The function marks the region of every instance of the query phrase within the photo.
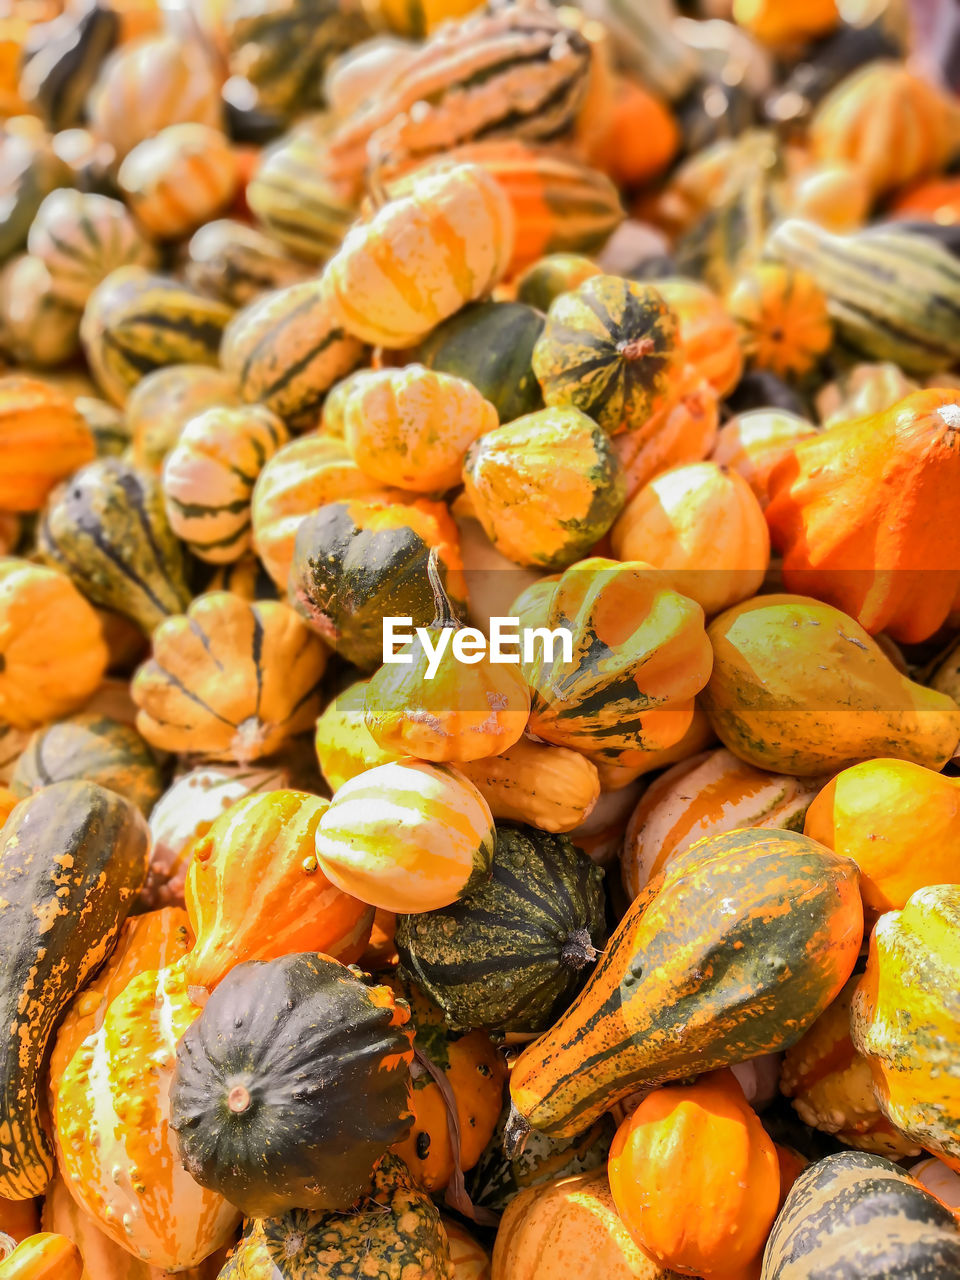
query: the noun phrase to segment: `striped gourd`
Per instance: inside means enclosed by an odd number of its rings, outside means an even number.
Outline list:
[[[40,259],[25,253],[11,260],[0,274],[0,349],[18,363],[31,367],[46,368],[60,365],[76,356],[80,350],[81,311],[63,300],[56,292],[53,279],[45,265]]]
[[[70,170],[54,151],[51,138],[37,118],[17,115],[13,120],[0,121],[0,148],[3,158],[3,216],[0,222],[0,263],[25,246],[30,226],[44,198],[57,187],[70,184]]]
[[[620,866],[625,887],[633,899],[665,868],[674,857],[704,837],[739,828],[769,828],[802,830],[806,810],[819,791],[818,783],[763,771],[745,763],[724,748],[691,757],[669,769],[652,783],[633,812],[625,836]]]
[[[140,266],[119,267],[102,281],[88,298],[81,325],[81,338],[88,361],[102,392],[115,403],[123,405],[131,389],[146,374],[157,368],[184,363],[215,365],[224,331],[233,313],[231,308],[196,292],[172,278],[151,274]]]
[[[133,218],[121,202],[100,194],[63,188],[51,193],[40,207],[28,234],[28,251],[45,263],[52,280],[55,294],[71,305],[82,307],[93,290],[112,270],[125,265],[155,266],[157,259],[156,251],[144,237]]]
[[[323,399],[330,387],[359,365],[365,354],[364,344],[346,333],[334,317],[317,281],[311,279],[267,295],[238,313],[226,331],[220,358],[225,371],[234,378],[245,401],[264,404],[295,430],[315,426]]]
[[[781,224],[769,237],[767,250],[775,259],[806,271],[823,290],[840,342],[862,358],[893,361],[909,374],[925,374],[950,368],[960,360],[960,261],[933,239],[912,232],[887,229],[837,236],[814,224],[794,219]]]
[[[242,402],[232,378],[219,368],[195,364],[177,364],[148,373],[132,390],[124,407],[124,414],[132,439],[132,454],[134,463],[144,471],[159,474],[166,456],[176,443],[187,421],[213,406],[234,407]]]
[[[148,633],[167,615],[181,612],[191,597],[185,578],[183,551],[166,518],[161,488],[154,478],[119,459],[97,459],[77,472],[46,510],[38,534],[38,545],[43,558],[65,572],[89,600],[130,618]]]
[[[0,377],[0,509],[12,511],[39,511],[53,488],[95,456],[95,442],[89,427],[69,396],[42,379],[19,374]]]
[[[579,31],[566,26],[552,8],[536,5],[507,5],[440,28],[385,91],[351,116],[331,137],[328,157],[337,175],[359,186],[369,162],[390,166],[428,158],[478,138],[508,137],[535,142],[561,141],[570,137],[587,87],[591,64],[590,44]]]
[[[206,224],[195,233],[188,245],[184,276],[192,287],[233,307],[243,307],[264,293],[300,282],[307,274],[309,268],[289,255],[278,240],[250,225],[231,219],[218,219]]]
[[[641,83],[668,99],[675,100],[683,96],[701,72],[700,61],[696,50],[675,33],[676,8],[672,0],[643,0],[642,4],[631,0],[585,0],[582,7],[586,13],[602,22],[609,32],[619,61],[633,71]]]
[[[112,7],[95,4],[62,13],[60,22],[44,29],[42,43],[31,33],[22,52],[19,91],[24,103],[19,110],[30,110],[42,118],[52,133],[82,124],[86,98],[104,61],[122,36],[122,22],[118,10]],[[36,12],[48,12],[52,17],[54,9],[42,5]],[[18,115],[16,110],[5,110],[3,115]],[[30,20],[25,15],[24,22],[30,32]],[[29,13],[32,5],[18,6]]]
[[[116,180],[131,209],[143,226],[153,235],[161,239],[175,239],[189,233],[218,213],[233,197],[239,181],[237,160],[226,136],[217,129],[196,122],[172,125],[134,147],[120,165]]]
[[[245,196],[248,206],[259,222],[277,241],[306,261],[316,263],[325,261],[336,251],[346,231],[357,217],[357,208],[349,190],[326,173],[324,150],[330,125],[321,117],[316,121],[293,130],[268,150],[247,186]]]
[[[108,1236],[153,1266],[178,1270],[193,1266],[230,1239],[241,1214],[217,1194],[199,1187],[182,1165],[170,1121],[169,1093],[173,1076],[177,1042],[201,1011],[188,995],[187,980],[180,966],[141,972],[111,1002],[98,1029],[80,1045],[65,1068],[54,1097],[54,1121],[59,1141],[61,1169],[73,1197],[90,1213]]]
[[[264,406],[252,405],[239,408],[211,408],[188,422],[165,463],[162,478],[165,506],[172,531],[201,559],[215,563],[226,563],[237,560],[251,544],[251,500],[253,489],[262,468],[289,436],[281,420]]]
[[[902,1169],[882,1157],[862,1152],[842,1151],[808,1166],[792,1186],[764,1250],[761,1280],[941,1280],[953,1280],[960,1275],[960,1233],[953,1213]]]

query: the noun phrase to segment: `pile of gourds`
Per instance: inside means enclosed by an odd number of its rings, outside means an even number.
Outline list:
[[[960,75],[894,0],[589,0],[577,7],[518,0],[21,0],[0,22],[0,1201],[0,1280],[677,1280],[960,1280]],[[506,617],[536,641],[501,662],[484,643]],[[408,638],[386,651],[384,619],[402,620]]]

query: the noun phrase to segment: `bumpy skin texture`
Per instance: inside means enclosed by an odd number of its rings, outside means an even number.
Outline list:
[[[413,1036],[406,1005],[396,1005],[389,989],[365,985],[359,974],[320,954],[295,954],[264,963],[255,961],[238,966],[224,979],[179,1044],[170,1104],[182,1160],[197,1182],[225,1194],[251,1218],[281,1214],[292,1208],[346,1209],[362,1194],[377,1159],[408,1130],[411,1118],[406,1109]]]
[[[448,1242],[438,1213],[427,1195],[416,1188],[402,1160],[389,1154],[380,1161],[367,1187],[352,1208],[344,1212],[320,1213],[295,1208],[281,1217],[250,1221],[232,1258],[221,1273],[220,1280],[350,1280],[361,1275],[366,1280],[454,1280]]]
[[[764,1253],[761,1280],[956,1280],[960,1275],[960,1233],[950,1211],[897,1166],[878,1156],[850,1151],[832,1155],[808,1167],[793,1186],[773,1229]]]
[[[127,800],[90,782],[62,782],[49,787],[18,805],[3,827],[0,854],[0,1022],[8,1031],[0,1040],[0,1140],[5,1154],[0,1176],[0,1196],[21,1200],[42,1193],[54,1169],[53,1149],[40,1110],[41,1069],[52,1030],[69,1000],[108,955],[145,876],[149,842],[146,825],[138,810]]]
[[[580,985],[605,937],[603,873],[567,839],[523,827],[499,827],[491,877],[466,898],[441,911],[398,916],[396,939],[404,970],[444,1009],[450,1027],[463,1029],[481,1026],[504,1031],[541,1031]]]

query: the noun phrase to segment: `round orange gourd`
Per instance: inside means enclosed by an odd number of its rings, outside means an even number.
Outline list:
[[[806,374],[832,343],[833,332],[825,295],[813,279],[802,271],[780,264],[763,262],[748,269],[734,283],[726,299],[728,311],[740,328],[745,357],[752,367],[781,376]]]
[[[590,161],[608,174],[620,186],[637,186],[659,176],[670,166],[680,148],[681,136],[676,119],[668,106],[658,97],[634,79],[619,75],[614,83],[611,103],[605,126],[590,148]]]
[[[701,1078],[696,1084],[659,1089],[648,1095],[618,1129],[610,1150],[608,1172],[612,1194],[622,1220],[643,1250],[662,1264],[705,1280],[730,1274],[751,1264],[762,1250],[777,1211],[780,1180],[777,1152],[732,1074],[723,1070]]]
[[[668,403],[654,413],[641,431],[623,433],[614,438],[612,444],[622,466],[626,481],[627,501],[631,500],[647,483],[666,470],[705,459],[715,445],[719,416],[718,397],[714,388],[693,363],[684,367],[674,386],[674,392]]]
[[[374,910],[332,885],[318,868],[314,845],[317,826],[329,803],[323,798],[290,789],[249,796],[233,805],[193,845],[193,855],[186,879],[185,904],[196,943],[184,965],[190,983],[211,989],[237,964],[252,960],[269,960],[296,952],[317,951],[349,964],[357,960],[365,948],[373,922]]]
[[[700,377],[706,379],[719,398],[725,398],[734,390],[741,378],[744,361],[738,326],[714,291],[699,281],[679,277],[658,280],[656,287],[678,320],[678,342],[687,364],[693,365]]]
[[[345,237],[342,248],[327,265],[323,279],[326,299],[345,330],[365,342],[390,348],[404,348],[420,342],[434,327],[468,302],[484,295],[500,280],[510,261],[514,239],[513,210],[499,185],[481,168],[470,164],[423,179],[412,193],[386,203],[369,222],[357,224]]]
[[[237,186],[239,174],[235,155],[226,136],[217,129],[201,123],[174,124],[138,144],[128,154],[119,168],[117,182],[132,211],[147,230],[159,239],[179,239],[213,218],[229,205]]]
[[[699,603],[707,614],[714,614],[757,593],[769,564],[769,537],[761,507],[746,481],[738,473],[726,471],[713,462],[705,461],[666,471],[647,484],[629,503],[611,530],[611,541],[615,554],[622,560],[641,560],[664,572],[664,580],[676,590]]]
[[[811,422],[786,410],[762,408],[746,412],[731,419],[720,428],[709,456],[718,466],[735,471],[747,481],[764,509],[769,501],[769,480],[773,470],[795,443],[818,434]]]
[[[480,1244],[457,1220],[443,1216],[441,1220],[448,1239],[451,1263],[453,1268],[452,1280],[490,1280],[490,1259],[488,1253]]]
[[[500,425],[497,410],[469,381],[412,364],[402,368],[381,370],[356,382],[343,407],[344,439],[358,467],[374,480],[418,493],[440,492],[459,485],[465,454],[475,439]]]
[[[0,1262],[0,1280],[81,1280],[83,1269],[83,1261],[76,1245],[64,1236],[55,1233],[43,1232],[27,1238]]]
[[[0,510],[28,512],[40,510],[52,487],[97,456],[94,437],[86,421],[75,407],[72,398],[38,378],[15,374],[0,378]]]

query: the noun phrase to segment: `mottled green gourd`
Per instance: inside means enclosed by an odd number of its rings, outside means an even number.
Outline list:
[[[404,971],[444,1010],[450,1027],[463,1030],[481,1026],[497,1031],[543,1031],[583,984],[606,937],[602,872],[564,836],[550,835],[533,828],[499,826],[491,878],[471,894],[445,909],[398,917],[396,939]]]
[[[169,527],[157,479],[117,458],[97,459],[76,473],[44,513],[37,540],[43,559],[65,572],[89,600],[130,618],[149,634],[166,616],[185,612],[191,594],[186,582],[183,548]]]

